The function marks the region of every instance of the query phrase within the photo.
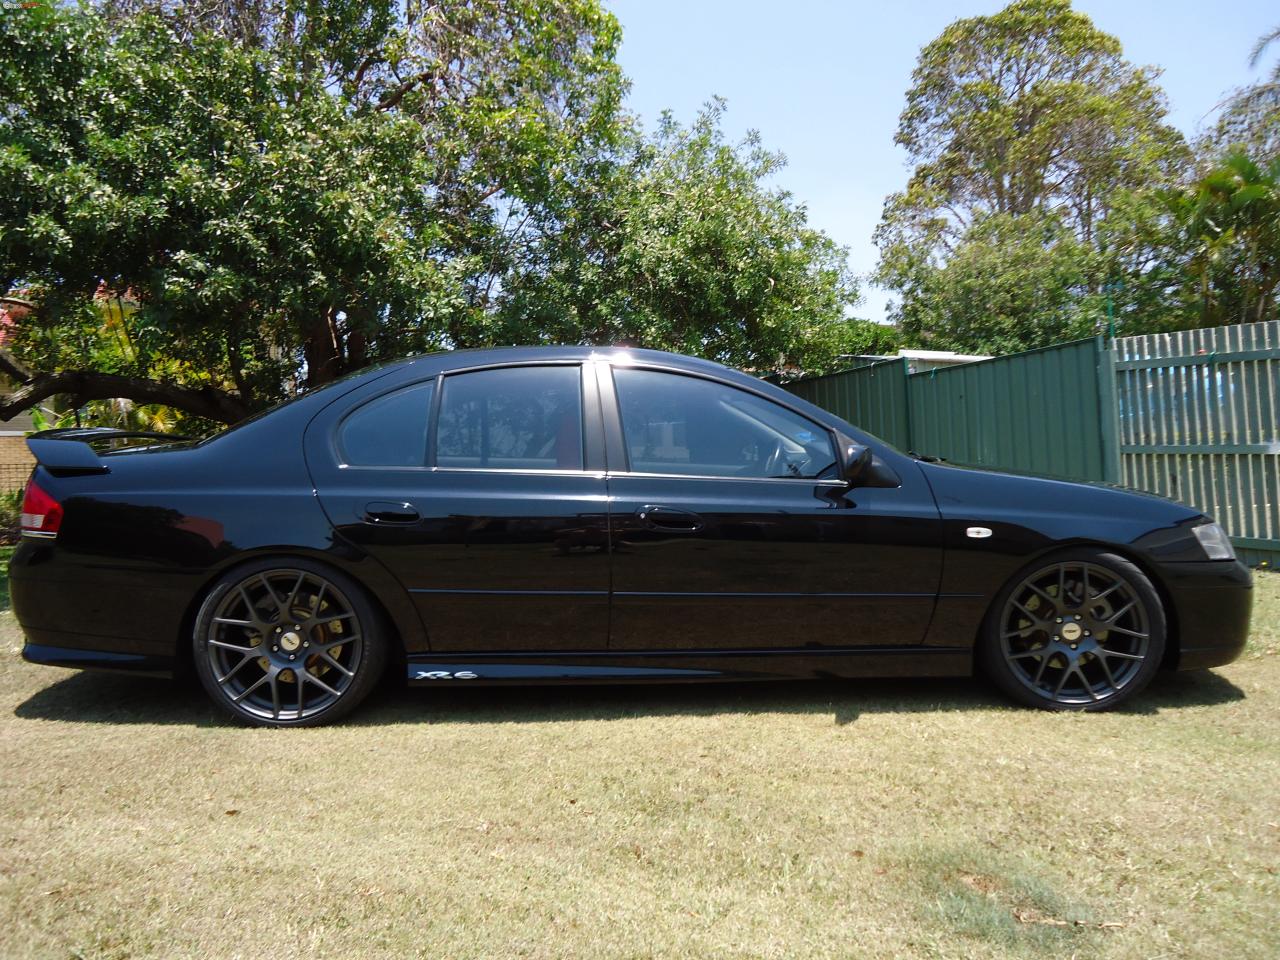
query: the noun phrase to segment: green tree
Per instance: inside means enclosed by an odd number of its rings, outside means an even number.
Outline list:
[[[903,291],[915,308],[901,320],[905,337],[928,342],[931,347],[1000,355],[1090,332],[1080,317],[1078,299],[1088,280],[1093,252],[1052,214],[1033,212],[1024,215],[990,214],[979,220],[965,233],[964,240],[939,268],[910,271],[914,286]]]
[[[435,348],[557,340],[673,346],[771,370],[781,365],[815,370],[886,336],[884,330],[844,319],[857,294],[840,249],[806,224],[803,209],[764,182],[779,161],[759,145],[725,145],[713,117],[682,133],[671,124],[647,141],[620,108],[626,85],[614,61],[619,27],[595,0],[457,0],[447,3],[268,0],[161,3],[118,0],[93,11],[60,7],[0,12],[0,174],[11,187],[0,196],[0,291],[18,292],[34,308],[19,327],[14,353],[0,353],[0,368],[22,386],[0,401],[1,416],[55,394],[162,404],[224,422],[374,360]],[[137,305],[109,335],[126,337],[131,349],[111,350],[95,301],[105,293]]]
[[[0,287],[25,287],[39,309],[17,332],[18,361],[6,359],[6,372],[25,384],[3,406],[10,412],[54,393],[169,403],[210,419],[230,420],[283,395],[304,372],[315,383],[336,375],[332,349],[317,347],[317,316],[351,363],[400,344],[382,342],[382,334],[394,330],[397,341],[427,343],[435,332],[422,329],[421,318],[459,301],[458,281],[426,255],[439,234],[420,186],[428,174],[416,124],[382,113],[350,114],[319,84],[283,74],[264,56],[209,36],[186,39],[143,17],[110,34],[98,18],[43,7],[0,19],[5,54],[0,60],[0,177],[10,186],[0,197]],[[92,333],[101,326],[93,305],[103,287],[136,301],[142,307],[127,320],[133,351],[104,354]],[[176,359],[181,382],[167,380]]]
[[[1186,277],[1186,300],[1198,313],[1199,324],[1204,326],[1264,320],[1276,316],[1276,295],[1280,280],[1280,156],[1263,165],[1237,149],[1191,188],[1167,195],[1173,228],[1165,253],[1181,265]]]
[[[785,161],[780,154],[766,150],[755,133],[736,145],[727,141],[720,127],[725,104],[718,100],[708,105],[688,128],[666,114],[651,137],[632,127],[625,132],[622,149],[586,159],[560,205],[537,212],[555,222],[536,224],[536,231],[550,239],[538,250],[541,258],[510,277],[489,337],[497,342],[521,338],[526,330],[549,342],[584,339],[598,343],[624,342],[699,355],[758,371],[827,369],[842,355],[888,349],[894,340],[891,329],[847,316],[859,299],[858,286],[847,265],[847,252],[807,224],[805,209],[768,182]]]
[[[531,247],[528,214],[554,199],[565,170],[581,154],[608,149],[619,128],[619,108],[626,87],[615,58],[621,30],[615,18],[602,10],[598,0],[268,0],[105,0],[101,7],[113,21],[127,26],[141,14],[159,15],[180,38],[191,39],[210,34],[262,52],[278,72],[327,89],[350,115],[381,113],[413,121],[420,130],[418,145],[430,174],[419,182],[441,234],[437,253],[452,263],[469,307],[484,311],[503,276]],[[336,339],[319,328],[315,340],[322,344]],[[460,344],[463,330],[449,331]]]
[[[998,343],[1011,347],[1032,347],[1068,334],[1074,324],[1073,311],[1059,307],[1100,289],[1104,279],[1064,267],[1073,256],[1092,263],[1105,222],[1122,190],[1170,182],[1187,158],[1181,135],[1164,122],[1165,102],[1153,70],[1135,67],[1123,58],[1120,44],[1063,0],[1018,0],[996,14],[958,20],[921,51],[896,137],[915,165],[906,190],[888,197],[876,237],[882,255],[876,279],[900,295],[893,311],[906,336],[916,342],[971,348]],[[952,312],[971,307],[934,298],[972,287],[936,276],[959,257],[957,275],[1017,261],[1017,274],[988,331],[976,315],[951,329]],[[1023,252],[995,251],[990,242],[997,235],[1001,244],[1025,246]]]

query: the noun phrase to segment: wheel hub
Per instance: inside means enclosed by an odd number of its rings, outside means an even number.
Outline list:
[[[302,645],[302,637],[296,632],[292,631],[288,631],[281,634],[279,641],[280,647],[284,650],[291,653],[296,652]]]
[[[1085,638],[1077,642],[1059,642],[1051,644],[1050,648],[1063,656],[1072,663],[1078,663],[1087,661],[1090,655],[1095,655],[1099,646],[1093,638]]]

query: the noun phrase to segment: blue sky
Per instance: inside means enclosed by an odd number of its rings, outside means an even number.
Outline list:
[[[807,207],[811,222],[850,249],[850,264],[859,274],[871,271],[877,258],[871,239],[886,194],[903,186],[907,176],[906,157],[892,142],[918,50],[955,18],[996,12],[1003,2],[835,2],[815,0],[605,0],[624,26],[620,62],[632,82],[630,106],[650,126],[664,108],[686,123],[709,97],[719,94],[728,100],[727,130],[734,135],[757,128],[767,146],[785,153],[789,162],[776,181]],[[1164,2],[1076,2],[1100,28],[1119,38],[1130,61],[1163,69],[1162,84],[1169,97],[1170,121],[1189,135],[1205,123],[1224,93],[1254,78],[1246,60],[1256,38],[1280,22],[1280,10],[1273,1],[1243,0],[1222,8],[1202,0],[1168,0]],[[887,293],[866,286],[859,315],[882,320]]]

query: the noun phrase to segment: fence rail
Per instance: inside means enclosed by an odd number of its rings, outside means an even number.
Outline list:
[[[1280,320],[1272,322],[1117,339],[1108,347],[1100,337],[954,367],[909,374],[904,360],[888,360],[837,374],[787,383],[787,389],[904,449],[915,449],[960,463],[1055,475],[1070,479],[1110,481],[1181,500],[1214,516],[1227,528],[1242,557],[1251,563],[1280,563]]]

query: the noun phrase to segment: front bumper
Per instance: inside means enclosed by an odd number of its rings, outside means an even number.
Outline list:
[[[1160,578],[1168,593],[1172,608],[1171,632],[1177,641],[1177,652],[1171,664],[1179,670],[1201,669],[1223,665],[1237,659],[1244,650],[1249,634],[1253,600],[1251,571],[1238,561],[1214,561],[1210,562],[1169,563],[1159,566]]]

